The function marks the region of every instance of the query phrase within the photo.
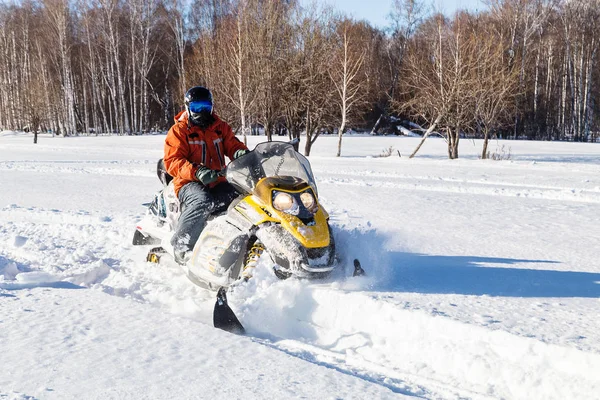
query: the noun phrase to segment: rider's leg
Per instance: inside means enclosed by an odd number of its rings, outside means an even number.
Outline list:
[[[187,262],[196,243],[202,231],[206,225],[207,220],[210,215],[214,213],[225,211],[229,205],[238,195],[233,186],[226,182],[209,189],[197,182],[191,182],[182,187],[179,192],[179,199],[181,204],[182,210],[178,223],[176,231],[171,242],[173,246],[176,261],[182,264]]]
[[[173,245],[175,260],[179,263],[183,264],[188,260],[195,244],[199,236],[205,225],[212,208],[213,199],[207,188],[198,182],[192,182],[183,186],[180,190],[178,196],[181,205],[182,211],[177,224],[176,230],[172,238],[171,243]]]
[[[231,184],[227,182],[222,182],[210,190],[213,200],[213,213],[218,213],[226,211],[228,207],[234,199],[240,195]]]

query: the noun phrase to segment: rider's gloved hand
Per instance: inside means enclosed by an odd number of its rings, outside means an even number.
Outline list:
[[[209,184],[214,182],[218,179],[219,175],[218,176],[218,171],[212,170],[205,166],[200,166],[196,172],[195,177],[204,185],[209,185]]]
[[[236,159],[240,157],[249,152],[249,150],[247,149],[239,149],[234,153],[233,158]]]

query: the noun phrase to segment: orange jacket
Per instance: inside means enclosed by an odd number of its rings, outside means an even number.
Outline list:
[[[177,194],[182,186],[193,181],[198,181],[195,175],[201,165],[217,171],[225,167],[225,156],[232,160],[235,151],[248,148],[235,137],[231,127],[214,114],[215,122],[205,129],[199,127],[188,122],[188,115],[186,111],[182,111],[175,118],[175,123],[169,131],[165,140],[164,155],[164,164],[169,174],[173,176],[175,193]],[[227,179],[220,177],[218,181],[208,185],[212,187]]]

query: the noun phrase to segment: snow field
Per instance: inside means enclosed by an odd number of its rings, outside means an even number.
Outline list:
[[[346,137],[342,158],[333,158],[336,138],[320,137],[311,159],[322,202],[329,212],[345,270],[322,282],[278,281],[264,264],[249,283],[235,288],[229,296],[233,307],[251,336],[243,339],[210,328],[214,296],[192,285],[174,265],[154,266],[144,262],[147,249],[130,246],[132,231],[159,184],[153,172],[164,137],[42,138],[38,147],[31,147],[28,136],[0,135],[0,233],[0,355],[12,367],[0,373],[0,398],[101,398],[111,386],[110,398],[129,398],[133,392],[145,398],[197,398],[198,393],[214,394],[219,381],[226,397],[393,398],[411,396],[427,398],[594,399],[600,388],[600,332],[596,316],[600,311],[600,262],[598,258],[600,227],[600,148],[594,145],[511,142],[513,161],[477,161],[477,147],[465,140],[461,148],[464,159],[447,161],[441,140],[426,142],[421,159],[372,157],[391,144],[405,155],[416,143],[415,139]],[[370,276],[356,279],[349,278],[352,258],[359,258]],[[191,379],[180,371],[193,371],[207,379]]]
[[[13,291],[3,296],[0,307],[3,328],[0,332],[0,340],[11,345],[3,345],[1,356],[11,364],[3,364],[0,380],[0,394],[13,398],[11,391],[34,398],[139,399],[175,398],[249,398],[274,397],[334,398],[334,393],[344,398],[360,399],[364,395],[378,399],[389,398],[385,389],[348,375],[340,374],[261,345],[254,344],[250,338],[234,337],[193,319],[176,317],[144,304],[113,296],[94,290],[50,287],[29,290],[25,296]]]

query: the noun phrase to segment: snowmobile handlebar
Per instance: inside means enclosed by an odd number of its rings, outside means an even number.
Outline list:
[[[294,146],[300,142],[300,138],[295,138],[285,143]],[[227,176],[226,175],[227,170],[227,166],[222,169],[222,170],[218,171],[218,176],[223,177]],[[274,155],[279,156],[277,155],[282,155],[285,151],[287,149],[283,148],[285,149],[276,149],[273,154]],[[249,150],[246,154],[247,154],[254,151],[255,150]]]

